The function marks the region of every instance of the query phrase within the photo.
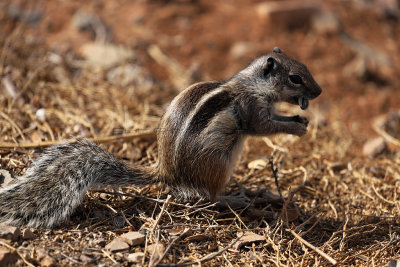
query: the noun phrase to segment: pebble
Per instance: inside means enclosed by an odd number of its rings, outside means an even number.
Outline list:
[[[254,50],[254,47],[251,42],[237,42],[231,47],[230,51],[230,55],[235,59],[239,59],[248,55]]]
[[[267,239],[263,236],[259,235],[252,232],[245,232],[242,237],[238,240],[234,246],[236,250],[238,250],[244,246],[247,245],[257,242],[265,241]]]
[[[40,122],[44,122],[46,119],[46,110],[43,108],[41,108],[37,110],[35,115],[36,117]]]
[[[300,27],[308,24],[313,16],[318,13],[320,8],[314,3],[303,1],[286,0],[288,1],[270,1],[261,3],[257,7],[257,13],[261,19],[265,19],[269,22],[275,25],[282,25],[288,27]]]
[[[16,227],[7,225],[5,224],[0,224],[0,238],[7,239],[13,241],[17,241],[21,233],[20,229]]]
[[[126,251],[129,249],[129,245],[120,238],[115,238],[115,239],[105,246],[105,248],[111,252],[115,253],[116,252]]]
[[[128,261],[129,262],[133,263],[137,263],[141,262],[144,256],[144,253],[142,252],[135,252],[137,253],[132,253],[127,256],[126,258]]]
[[[22,237],[24,240],[28,240],[35,239],[36,237],[36,236],[31,230],[27,228],[28,229],[23,229],[22,232]]]
[[[91,43],[87,43],[81,47],[81,51],[87,62],[90,66],[97,66],[106,68],[111,67],[117,64],[125,61],[132,58],[134,55],[133,51],[125,47],[118,45],[98,43],[93,42]]]
[[[56,261],[51,257],[47,255],[48,256],[46,256],[40,261],[40,265],[43,266],[47,267],[56,266]]]
[[[386,147],[386,142],[384,138],[382,137],[376,137],[376,138],[369,140],[364,144],[363,149],[363,155],[369,157],[369,158],[373,158],[375,157],[384,151]]]
[[[127,243],[132,246],[136,246],[141,245],[145,242],[145,238],[146,236],[141,233],[137,232],[129,231],[131,232],[126,233],[122,235],[121,234],[121,239]]]
[[[316,14],[312,19],[312,26],[315,31],[320,34],[324,34],[331,35],[339,33],[341,29],[341,23],[337,16],[335,16],[335,14],[331,12],[323,12]]]

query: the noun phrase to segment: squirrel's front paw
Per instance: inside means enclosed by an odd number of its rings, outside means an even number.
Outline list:
[[[308,120],[305,122],[298,122],[297,125],[295,135],[300,136],[302,136],[306,134],[307,132],[307,128]]]
[[[295,123],[296,122],[303,124],[307,127],[309,122],[307,118],[306,118],[298,115],[294,116]]]

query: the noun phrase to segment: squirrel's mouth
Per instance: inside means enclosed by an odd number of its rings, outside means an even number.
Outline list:
[[[298,99],[298,103],[300,107],[302,110],[306,110],[308,108],[309,104],[309,103],[308,99],[307,99],[303,97],[299,97]]]
[[[306,98],[302,96],[295,96],[297,97],[292,97],[288,102],[295,105],[299,105],[302,110],[306,110],[309,106],[309,100]]]

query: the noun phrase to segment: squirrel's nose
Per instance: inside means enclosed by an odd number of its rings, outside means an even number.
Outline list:
[[[316,84],[314,89],[312,93],[312,99],[313,99],[319,96],[322,92],[322,88],[317,84]]]

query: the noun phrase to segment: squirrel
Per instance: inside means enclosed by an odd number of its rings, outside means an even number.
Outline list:
[[[161,182],[171,187],[177,196],[186,199],[196,196],[206,197],[211,200],[215,200],[230,178],[235,162],[239,156],[246,136],[257,135],[263,136],[279,133],[284,133],[302,136],[307,132],[308,120],[301,116],[282,116],[274,113],[274,103],[282,101],[297,105],[304,110],[308,108],[310,100],[315,98],[323,91],[315,81],[305,65],[285,55],[279,48],[275,47],[272,52],[256,58],[250,65],[225,81],[201,82],[190,86],[175,97],[162,117],[157,135],[158,149],[158,162],[153,166],[129,166],[95,144],[86,140],[79,140],[75,143],[68,142],[55,145],[47,149],[16,183],[0,189],[0,222],[17,226],[52,228],[59,225],[66,220],[82,201],[87,191],[94,186],[120,186],[129,185],[142,186]]]

